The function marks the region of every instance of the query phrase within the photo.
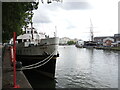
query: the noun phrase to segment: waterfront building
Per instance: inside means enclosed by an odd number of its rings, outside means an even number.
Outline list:
[[[114,39],[114,37],[112,36],[105,36],[101,37],[94,37],[94,41],[97,42],[98,45],[103,45],[103,41],[107,39],[107,38]]]
[[[116,45],[119,46],[120,46],[120,34],[114,34],[114,36],[108,36],[98,37],[94,37],[94,41],[98,43],[98,45],[112,46]]]
[[[103,46],[112,46],[112,43],[114,43],[114,38],[112,38],[106,37],[108,38],[104,38],[103,41]]]
[[[72,39],[68,37],[63,37],[59,39],[59,45],[68,45],[66,44],[70,41],[76,42],[75,43],[79,40],[80,40],[82,39],[78,39],[76,38]]]
[[[120,34],[114,34],[115,42],[116,42],[120,41]]]
[[[59,44],[62,45],[67,45],[67,42],[71,40],[71,39],[67,37],[64,37],[59,39]]]
[[[120,34],[114,34],[115,41],[117,44],[117,46],[120,46]]]

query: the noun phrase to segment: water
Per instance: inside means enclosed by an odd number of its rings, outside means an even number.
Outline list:
[[[32,86],[35,88],[118,88],[118,56],[120,53],[120,52],[116,51],[109,51],[93,49],[79,48],[74,47],[76,46],[59,46],[59,52],[60,56],[61,57],[57,58],[56,67],[56,73],[55,75],[56,79],[54,80],[49,79],[43,76],[38,75],[39,80],[37,79],[30,79],[35,77],[31,75],[30,76],[30,72],[27,76],[30,81]]]

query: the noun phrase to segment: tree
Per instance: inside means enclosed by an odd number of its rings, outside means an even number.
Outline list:
[[[33,21],[32,20],[33,13],[31,13],[31,11],[36,9],[38,8],[38,4],[40,3],[36,2],[3,2],[2,5],[2,37],[3,35],[2,40],[4,42],[6,42],[12,38],[13,34],[13,32],[17,32],[17,36],[18,35],[22,33],[22,28],[26,26]]]
[[[3,43],[9,41],[13,36],[13,32],[17,32],[17,35],[19,35],[23,33],[22,28],[27,26],[30,23],[32,23],[33,12],[32,11],[38,8],[38,6],[39,2],[36,2],[33,0],[34,2],[3,2],[2,5],[2,39]],[[50,3],[52,3],[52,1],[62,2],[62,0],[47,0],[48,5]],[[42,3],[44,3],[44,0],[41,0]]]
[[[74,45],[76,43],[73,41],[68,41],[67,44],[70,45]]]

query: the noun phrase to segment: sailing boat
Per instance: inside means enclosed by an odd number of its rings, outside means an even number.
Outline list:
[[[84,46],[86,48],[92,48],[96,47],[97,43],[95,42],[94,41],[93,26],[91,19],[90,20],[90,38],[91,36],[90,41],[85,41]]]

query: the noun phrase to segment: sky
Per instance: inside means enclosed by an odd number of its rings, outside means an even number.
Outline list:
[[[44,0],[42,1],[44,1],[44,5],[40,2],[37,10],[34,10],[33,23],[34,27],[39,31],[37,32],[43,32],[52,37],[54,34],[54,32],[56,32],[58,37],[68,37],[72,39],[76,38],[84,40],[90,40],[90,29],[91,25],[90,20],[90,18],[93,26],[94,37],[99,36],[112,36],[117,33],[118,33],[118,1],[120,0],[63,0],[63,2],[53,2],[49,4],[45,3],[48,1]]]

